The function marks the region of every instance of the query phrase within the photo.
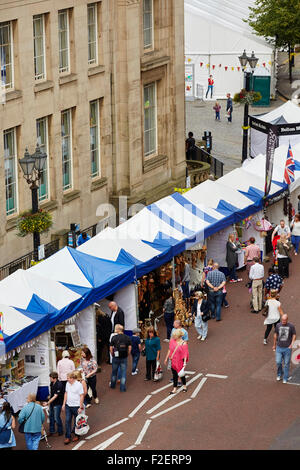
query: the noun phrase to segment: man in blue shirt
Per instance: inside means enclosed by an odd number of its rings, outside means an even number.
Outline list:
[[[79,246],[91,239],[91,238],[86,232],[82,232],[80,236],[78,238],[77,242],[77,246]]]
[[[216,318],[216,321],[221,321],[221,308],[223,296],[223,288],[226,283],[226,279],[225,274],[219,271],[219,267],[218,263],[214,263],[212,271],[208,272],[206,282],[209,288],[208,296],[208,300],[210,308],[212,314],[212,318]]]
[[[182,338],[182,340],[187,342],[188,340],[188,335],[187,331],[183,328],[180,320],[175,320],[173,324],[174,328],[172,329],[171,336],[171,338],[173,334],[176,329],[181,329],[184,334]]]

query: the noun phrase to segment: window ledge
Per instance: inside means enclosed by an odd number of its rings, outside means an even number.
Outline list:
[[[39,204],[40,208],[44,210],[49,211],[56,209],[58,206],[58,202],[55,200],[46,200],[39,202]]]
[[[77,74],[72,73],[67,75],[59,77],[59,85],[63,85],[77,80]]]
[[[34,92],[36,93],[53,88],[54,87],[54,83],[52,81],[48,80],[47,81],[39,82],[35,84],[34,88]]]
[[[144,161],[143,168],[143,172],[145,173],[150,172],[156,168],[161,166],[167,162],[168,161],[168,157],[165,155],[156,155],[158,156],[151,157],[147,157],[147,160]]]
[[[105,71],[105,66],[103,65],[99,65],[97,66],[90,66],[90,68],[88,70],[88,77],[93,76],[97,74],[104,73]]]
[[[67,192],[63,194],[62,204],[64,204],[72,201],[73,200],[77,199],[81,195],[81,191],[79,190],[70,190],[70,192]]]
[[[141,71],[143,72],[166,65],[170,62],[170,56],[156,57],[154,55],[150,53],[141,58]]]
[[[22,91],[20,90],[10,90],[12,91],[7,91],[4,95],[5,102],[12,101],[10,100],[18,99],[22,97]]]
[[[12,230],[16,228],[17,222],[17,218],[18,220],[19,215],[11,215],[7,220],[5,229],[6,229],[7,232]]]
[[[91,192],[95,191],[102,188],[107,185],[108,182],[106,177],[104,177],[96,179],[91,182]]]

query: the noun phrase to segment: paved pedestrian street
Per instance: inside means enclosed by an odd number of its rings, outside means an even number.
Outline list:
[[[176,395],[169,395],[172,385],[170,381],[171,373],[164,368],[163,380],[157,383],[145,382],[145,358],[140,358],[138,375],[127,374],[127,391],[121,394],[119,389],[111,390],[108,385],[112,366],[104,363],[97,379],[97,388],[100,399],[100,405],[93,404],[87,411],[91,431],[78,442],[65,446],[63,437],[48,437],[53,450],[154,450],[201,450],[224,449],[252,450],[290,448],[299,448],[299,385],[285,384],[276,381],[275,355],[272,350],[273,334],[270,335],[268,345],[263,345],[264,319],[261,315],[250,314],[248,290],[245,286],[247,272],[241,271],[243,282],[228,285],[228,296],[229,308],[222,310],[222,322],[209,321],[208,336],[205,342],[197,340],[197,334],[193,324],[189,329],[189,339],[190,361],[188,365],[187,393],[183,393],[179,387]],[[297,305],[297,292],[300,281],[300,257],[293,256],[290,278],[286,280],[280,296],[284,313],[288,313],[290,321],[297,326],[299,317]],[[18,449],[25,449],[24,435],[16,433]],[[159,325],[159,337],[165,339],[165,326],[162,320]],[[165,359],[168,344],[162,341],[161,363]],[[40,444],[40,451],[47,450],[46,444],[43,440]],[[266,273],[270,263],[265,263]],[[297,367],[292,364],[291,373]]]

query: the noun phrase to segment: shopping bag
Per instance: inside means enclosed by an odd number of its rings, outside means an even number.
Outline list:
[[[75,434],[81,436],[87,434],[90,428],[87,422],[88,420],[88,416],[83,413],[81,413],[76,417],[75,430]]]
[[[178,372],[178,376],[181,378],[185,376],[185,369],[183,366],[182,369]]]
[[[156,368],[154,375],[154,381],[158,381],[162,379],[163,375],[162,369],[159,361],[157,361]]]

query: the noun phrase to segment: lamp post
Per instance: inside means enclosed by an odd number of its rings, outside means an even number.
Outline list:
[[[245,84],[245,88],[247,92],[251,91],[250,88],[251,78],[254,72],[258,60],[255,56],[252,50],[252,55],[248,58],[245,49],[243,53],[239,58],[240,63],[244,74]],[[249,104],[245,102],[244,109],[244,115],[243,136],[242,159],[242,164],[247,158],[248,136],[248,131],[249,125],[248,127],[249,118],[248,120]],[[250,71],[246,71],[247,62],[252,70]]]
[[[47,160],[47,155],[44,151],[43,153],[37,143],[35,153],[30,155],[27,148],[25,150],[24,157],[18,160],[23,172],[23,175],[30,187],[32,194],[32,214],[38,213],[38,188],[39,190],[38,182],[40,179]],[[38,248],[40,245],[40,236],[39,232],[34,232],[33,235],[34,259],[37,260],[38,258]]]

